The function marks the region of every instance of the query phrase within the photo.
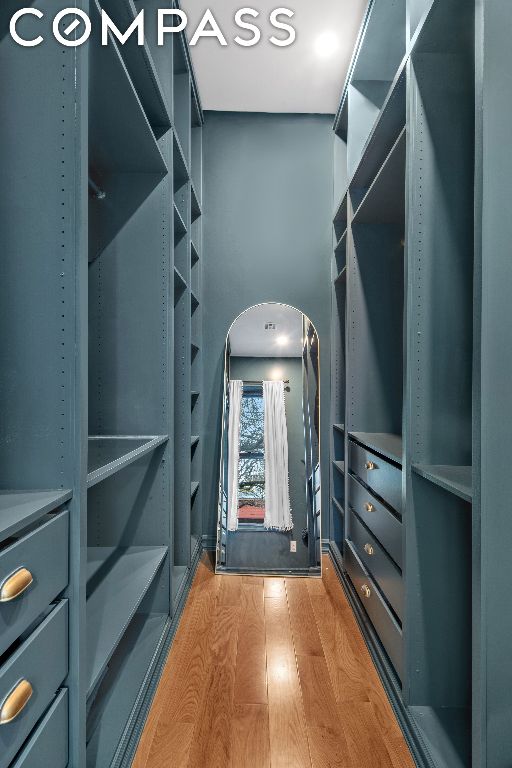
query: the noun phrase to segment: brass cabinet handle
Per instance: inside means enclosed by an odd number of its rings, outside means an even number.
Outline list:
[[[370,598],[371,594],[371,591],[367,584],[363,584],[361,588],[361,591],[366,599]]]
[[[30,571],[26,568],[22,567],[5,579],[1,585],[0,590],[0,602],[9,602],[21,596],[33,582],[33,577]]]
[[[373,504],[369,502],[368,502],[364,505],[366,512],[370,512],[368,513],[375,511],[375,508]]]
[[[372,545],[368,543],[367,542],[364,546],[364,549],[368,555],[372,556],[374,553],[374,549]]]
[[[32,696],[33,692],[32,686],[27,680],[22,679],[4,700],[0,709],[0,725],[5,725],[11,722],[17,718],[23,710]]]
[[[365,465],[366,469],[370,471],[376,469],[375,463],[372,461],[366,461]]]

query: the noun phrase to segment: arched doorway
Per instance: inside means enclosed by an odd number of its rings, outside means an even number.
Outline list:
[[[321,575],[320,380],[318,335],[310,319],[299,310],[285,304],[273,302],[250,307],[235,319],[227,335],[225,353],[224,388],[217,541],[217,570],[221,572]]]

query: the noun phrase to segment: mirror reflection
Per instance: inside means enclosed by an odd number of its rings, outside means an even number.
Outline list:
[[[268,303],[249,308],[233,324],[226,340],[218,522],[217,571],[243,573],[268,573],[306,575],[321,575],[321,558],[319,425],[320,421],[319,380],[319,340],[313,324],[301,311],[283,304]]]

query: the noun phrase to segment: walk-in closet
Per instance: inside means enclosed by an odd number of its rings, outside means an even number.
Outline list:
[[[512,692],[510,579],[509,448],[512,423],[509,297],[512,280],[509,252],[511,7],[504,0],[357,0],[253,14],[218,0],[196,46],[203,10],[186,0],[187,28],[178,0],[80,0],[71,10],[60,0],[41,0],[27,8],[13,0],[0,7],[0,739],[0,768],[335,768],[509,768],[512,763]],[[258,45],[251,45],[246,20],[263,29]]]

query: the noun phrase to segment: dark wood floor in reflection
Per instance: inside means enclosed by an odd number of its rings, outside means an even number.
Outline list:
[[[414,764],[351,611],[329,559],[325,557],[323,580],[224,576],[215,576],[206,557],[199,568],[134,761],[133,768],[413,768]]]

